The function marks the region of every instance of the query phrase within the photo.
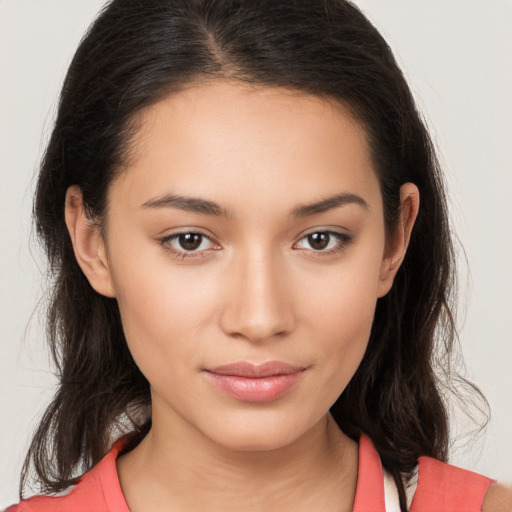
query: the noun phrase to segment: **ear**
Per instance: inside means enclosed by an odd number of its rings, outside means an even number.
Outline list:
[[[65,220],[70,236],[77,261],[94,290],[107,297],[115,297],[115,294],[110,271],[105,244],[100,226],[89,217],[84,208],[82,192],[78,186],[72,186],[67,189],[65,204]]]
[[[381,267],[380,280],[378,288],[378,298],[387,294],[391,288],[395,277],[399,268],[403,261],[409,244],[411,233],[418,214],[420,200],[418,187],[412,183],[405,183],[400,190],[400,203],[399,222],[394,231],[387,240]]]

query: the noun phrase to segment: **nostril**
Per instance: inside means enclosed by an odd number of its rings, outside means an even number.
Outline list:
[[[272,304],[265,304],[265,308],[252,306],[241,300],[237,300],[232,304],[225,307],[220,320],[222,330],[229,336],[241,339],[246,339],[255,343],[273,339],[278,339],[284,337],[292,331],[294,327],[294,322],[291,308],[282,305]]]

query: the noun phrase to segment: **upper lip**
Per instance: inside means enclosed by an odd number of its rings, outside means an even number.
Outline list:
[[[255,364],[243,361],[205,369],[206,371],[221,375],[225,375],[238,376],[250,378],[260,378],[272,376],[293,374],[305,370],[305,367],[293,365],[278,361],[272,361],[261,364]]]

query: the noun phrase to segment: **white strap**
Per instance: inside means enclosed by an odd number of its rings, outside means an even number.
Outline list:
[[[400,512],[399,497],[398,491],[394,479],[390,473],[383,469],[384,481],[384,486],[385,508],[386,512]],[[417,487],[418,475],[418,469],[416,467],[411,477],[407,482],[404,478],[405,487],[407,510],[410,510],[413,498]]]
[[[418,467],[417,465],[412,474],[410,479],[407,482],[404,478],[407,507],[407,510],[410,510],[412,503],[416,490],[418,482]]]
[[[399,497],[398,491],[395,483],[394,479],[390,473],[383,469],[384,479],[384,486],[385,508],[385,512],[400,512]]]

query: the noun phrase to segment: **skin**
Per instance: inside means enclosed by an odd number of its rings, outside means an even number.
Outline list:
[[[120,483],[131,511],[312,511],[347,511],[352,509],[357,479],[357,445],[340,431],[327,412],[356,371],[366,349],[377,299],[388,292],[405,253],[419,206],[419,190],[411,183],[401,186],[401,219],[392,236],[385,238],[382,198],[363,127],[340,105],[294,91],[244,85],[226,80],[193,86],[152,106],[142,114],[127,167],[111,185],[103,232],[85,215],[79,188],[70,187],[66,202],[66,220],[78,261],[94,289],[118,300],[128,345],[138,366],[151,384],[153,429],[137,448],[117,460]],[[295,386],[277,399],[259,404],[230,397],[211,384],[204,370],[240,360],[258,364],[276,360],[306,368]],[[170,203],[168,195],[199,198],[219,205],[217,214],[184,210]],[[198,250],[185,253],[175,233],[199,233],[204,236]],[[342,193],[348,202],[315,213],[303,207]],[[327,249],[313,247],[307,234],[331,232]]]
[[[489,488],[486,494],[482,507],[482,512],[510,512],[512,509],[512,488],[511,488],[499,483],[494,483]]]

